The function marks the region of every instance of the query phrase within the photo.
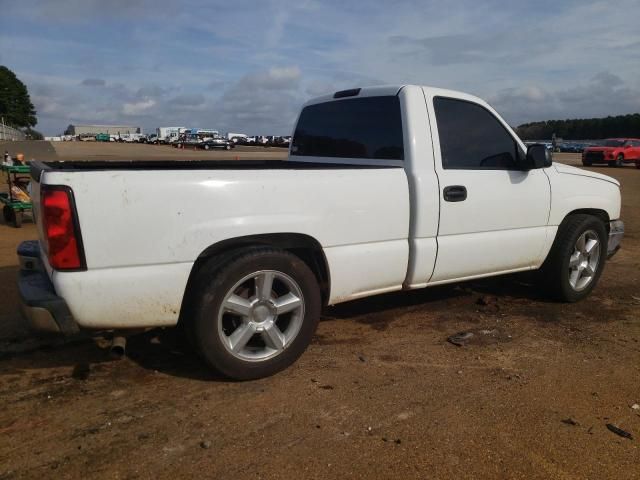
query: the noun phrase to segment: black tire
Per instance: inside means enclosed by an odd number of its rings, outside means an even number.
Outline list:
[[[616,158],[614,165],[616,167],[622,167],[624,163],[624,158],[623,154],[619,154]]]
[[[636,162],[635,165],[637,169],[640,169],[640,161],[638,162]]]
[[[587,160],[583,160],[583,166],[589,167],[592,166],[592,162]]]
[[[211,147],[207,144],[205,144],[204,147],[205,150],[209,150],[210,148]]]
[[[320,290],[315,275],[303,261],[294,255],[282,250],[263,247],[254,247],[233,252],[228,255],[211,259],[199,269],[193,283],[193,290],[189,295],[191,306],[184,321],[187,334],[200,356],[209,367],[230,378],[238,380],[249,380],[269,376],[283,370],[295,362],[307,348],[315,332],[319,320],[321,308]],[[218,329],[218,315],[227,294],[239,280],[263,270],[271,270],[283,273],[295,281],[302,292],[304,308],[304,314],[300,328],[296,334],[280,353],[272,357],[258,361],[249,361],[239,358],[231,353],[224,344]]]
[[[225,144],[225,149],[228,150],[232,149],[231,148],[231,147],[228,143],[226,146]]]
[[[5,223],[8,224],[12,223],[13,219],[13,209],[8,205],[4,205],[3,210],[3,215]]]
[[[542,285],[554,299],[565,302],[577,302],[587,297],[596,285],[602,273],[606,259],[607,251],[607,234],[604,223],[599,218],[585,214],[575,214],[567,217],[560,226],[555,240],[550,252],[541,269],[541,275]],[[569,281],[569,262],[579,236],[588,231],[594,232],[598,237],[600,244],[598,263],[594,274],[589,284],[582,290],[574,290]]]

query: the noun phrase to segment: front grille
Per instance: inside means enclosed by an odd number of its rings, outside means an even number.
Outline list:
[[[585,155],[585,160],[595,162],[600,162],[604,161],[604,153],[602,152],[586,152]]]

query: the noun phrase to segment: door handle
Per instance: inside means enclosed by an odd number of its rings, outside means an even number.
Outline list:
[[[466,200],[467,196],[467,191],[466,187],[459,185],[454,185],[452,186],[448,186],[444,188],[443,192],[443,196],[445,201],[454,202],[460,202]]]

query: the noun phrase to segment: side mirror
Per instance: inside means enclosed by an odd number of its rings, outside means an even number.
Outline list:
[[[524,167],[528,170],[534,169],[545,168],[551,166],[552,162],[552,155],[544,144],[534,144],[529,146],[527,150],[526,159]]]

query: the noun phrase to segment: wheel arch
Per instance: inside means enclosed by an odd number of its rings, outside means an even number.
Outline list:
[[[289,233],[280,233],[260,234],[229,238],[211,245],[202,251],[196,260],[189,275],[181,308],[181,322],[185,307],[189,300],[189,294],[192,290],[193,282],[197,272],[204,263],[214,257],[223,257],[232,252],[251,247],[269,247],[282,249],[295,255],[307,264],[316,277],[320,290],[323,303],[327,304],[330,293],[330,272],[328,264],[323,248],[315,238],[305,234],[287,232]]]
[[[567,213],[559,223],[556,233],[552,241],[548,245],[545,250],[543,263],[541,265],[542,268],[552,252],[554,246],[558,240],[558,236],[561,230],[571,217],[581,214],[589,215],[600,219],[603,223],[607,234],[609,234],[610,226],[610,215],[606,210],[599,208],[578,208],[580,209],[575,209]]]
[[[573,210],[566,215],[563,220],[561,224],[566,222],[568,218],[574,215],[580,214],[584,214],[593,216],[601,220],[604,224],[607,233],[609,233],[609,229],[610,227],[609,223],[611,219],[607,211],[602,209],[596,208],[582,208]]]

